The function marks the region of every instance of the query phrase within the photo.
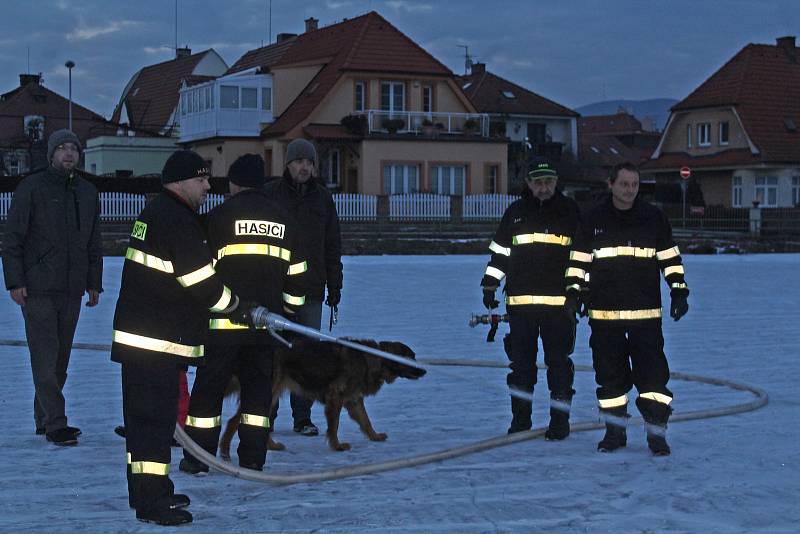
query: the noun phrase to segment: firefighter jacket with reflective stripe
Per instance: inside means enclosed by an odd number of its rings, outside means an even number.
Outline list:
[[[492,254],[481,283],[484,288],[496,288],[505,277],[506,302],[508,306],[527,305],[560,306],[564,304],[565,298],[564,277],[573,240],[580,224],[578,205],[557,190],[551,199],[542,201],[529,194],[511,204],[504,214],[490,247]]]
[[[298,308],[304,304],[306,291],[303,282],[308,270],[307,263],[298,248],[298,227],[286,209],[266,197],[262,190],[246,189],[234,195],[210,212],[207,218],[209,245],[215,257],[215,269],[225,283],[241,300],[260,304],[271,311],[291,318]],[[212,314],[209,326],[211,334],[208,343],[275,344],[274,340],[265,329],[256,332],[230,322],[224,315]]]
[[[644,320],[660,320],[662,313],[661,307],[660,278],[663,275],[673,294],[688,295],[689,290],[685,282],[681,255],[673,240],[671,226],[663,212],[655,206],[637,199],[630,210],[615,209],[610,197],[584,215],[582,228],[570,257],[570,265],[567,272],[566,283],[568,292],[577,291],[581,288],[588,288],[589,321],[610,324],[629,323]]]
[[[102,246],[100,230],[100,209],[98,193],[93,185],[73,172],[69,175],[51,168],[23,179],[15,190],[5,226],[2,257],[6,289],[25,287],[29,295],[42,294],[67,294],[71,296],[82,296],[88,288],[102,292]]]
[[[282,178],[272,180],[266,184],[264,188],[268,197],[287,209],[300,228],[300,244],[303,248],[305,257],[308,261],[309,271],[307,277],[308,297],[319,299],[323,298],[325,286],[341,289],[343,279],[341,257],[341,234],[338,216],[332,194],[314,178],[305,183],[298,185],[294,183],[287,169]]]
[[[144,208],[134,224],[124,263],[120,290],[114,317],[111,360],[122,362],[154,358],[174,357],[178,361],[195,365],[201,361],[208,332],[209,318],[212,311],[232,312],[238,303],[238,299],[215,272],[209,247],[200,216],[179,198],[165,189]]]

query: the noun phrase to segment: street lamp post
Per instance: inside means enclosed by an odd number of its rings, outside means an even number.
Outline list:
[[[69,108],[68,129],[72,132],[72,88],[71,75],[73,67],[75,67],[75,63],[71,60],[67,60],[64,66],[68,68],[69,76]]]

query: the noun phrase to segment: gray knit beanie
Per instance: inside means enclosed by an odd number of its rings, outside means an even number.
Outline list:
[[[52,161],[53,154],[58,146],[66,142],[70,142],[75,144],[80,152],[82,150],[82,146],[77,136],[71,131],[67,129],[61,129],[52,133],[48,139],[47,158],[48,162]]]
[[[302,159],[308,159],[316,164],[316,151],[314,145],[306,139],[298,138],[288,144],[286,154],[286,164],[288,164],[295,160]]]

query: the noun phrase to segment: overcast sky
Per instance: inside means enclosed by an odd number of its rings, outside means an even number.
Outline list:
[[[272,40],[280,32],[300,33],[304,28],[304,19],[313,16],[326,25],[375,10],[459,75],[464,72],[464,44],[475,59],[486,63],[489,70],[571,108],[599,101],[614,99],[682,98],[749,42],[774,44],[776,37],[800,34],[800,2],[796,0],[492,0],[227,0],[178,0],[177,38],[179,46],[189,46],[194,52],[213,47],[230,66],[245,52],[269,42],[269,9],[270,3]],[[68,91],[66,60],[73,60],[73,96],[75,101],[109,118],[129,78],[141,67],[174,58],[175,30],[175,0],[2,0],[3,31],[0,35],[0,93],[18,86],[18,73],[43,73],[45,86],[67,97]]]

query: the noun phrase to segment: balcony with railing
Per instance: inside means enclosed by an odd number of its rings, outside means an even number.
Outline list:
[[[367,110],[366,114],[368,134],[409,134],[424,135],[432,137],[443,136],[471,136],[489,138],[489,114],[444,112],[395,111]]]

